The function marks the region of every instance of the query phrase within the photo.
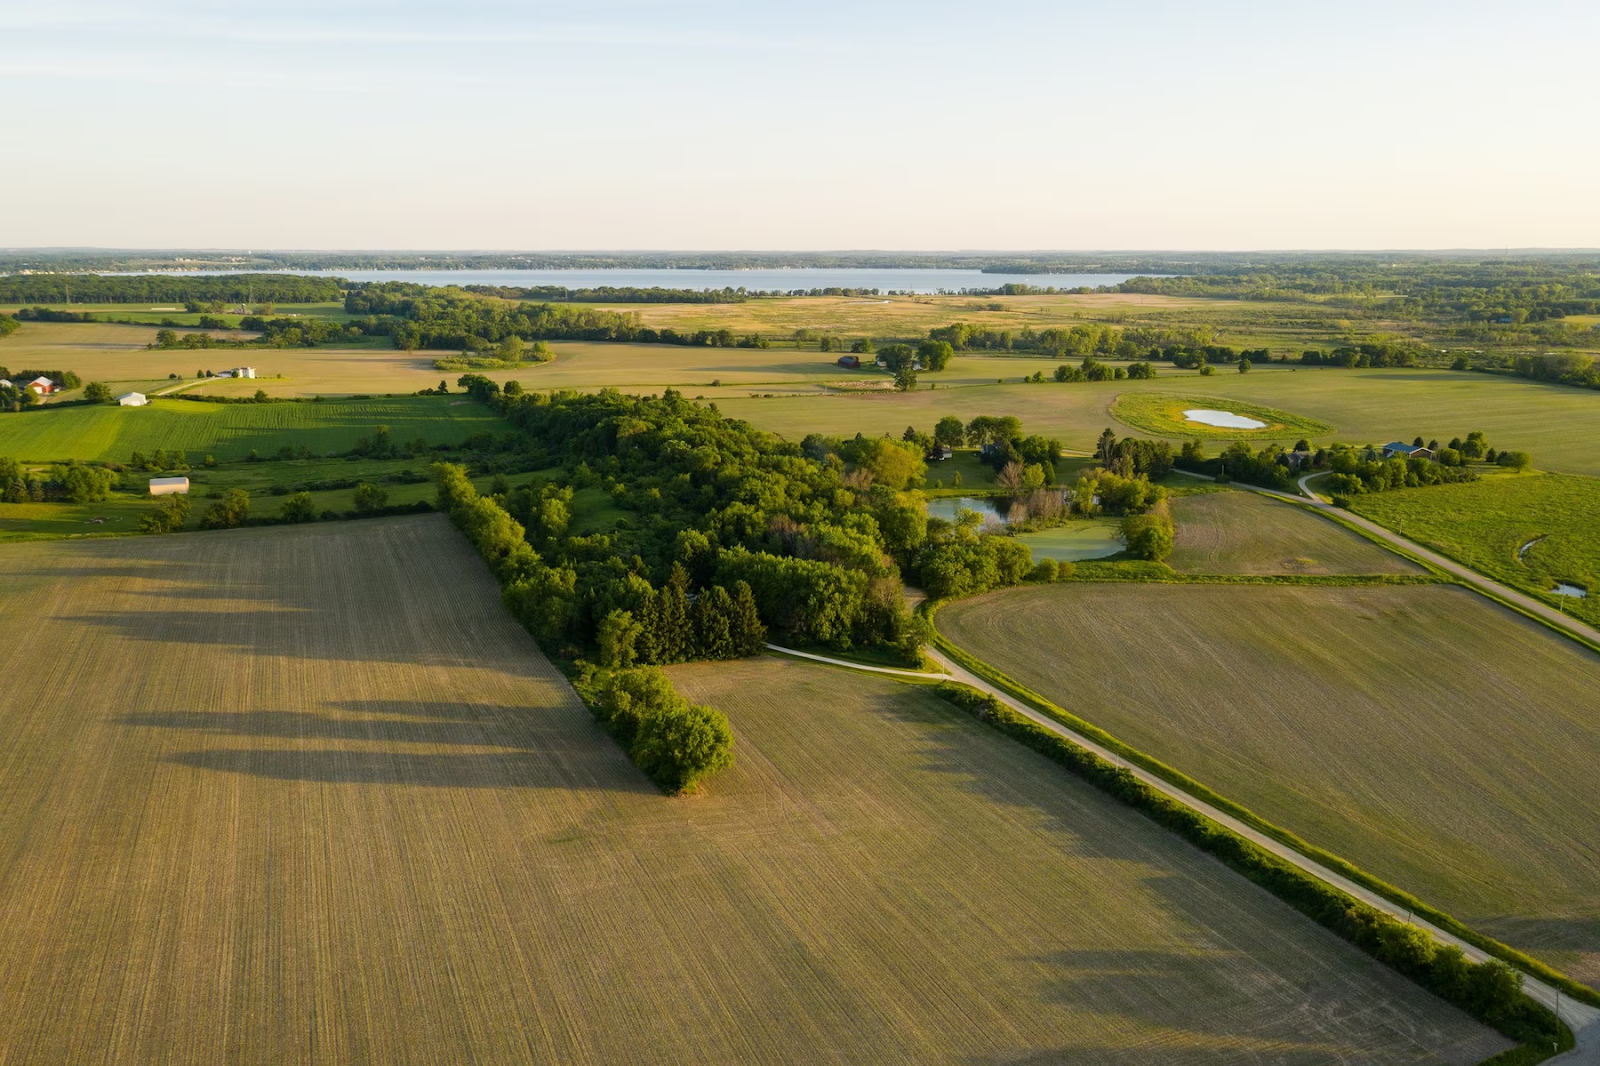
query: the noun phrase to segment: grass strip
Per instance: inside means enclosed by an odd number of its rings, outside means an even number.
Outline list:
[[[1062,708],[988,664],[963,651],[934,628],[933,644],[964,668],[1062,724],[1195,797],[1236,818],[1265,835],[1378,894],[1491,955],[1517,967],[1582,1002],[1600,1007],[1600,993],[1538,960],[1470,928],[1457,919],[1339,857],[1308,842],[1221,795],[1184,773],[1137,749]],[[931,601],[922,607],[931,627],[939,604]]]
[[[1021,743],[1201,849],[1330,931],[1520,1044],[1486,1061],[1501,1066],[1538,1063],[1575,1045],[1571,1031],[1549,1010],[1521,992],[1521,977],[1498,959],[1476,964],[1467,962],[1458,948],[1437,946],[1425,933],[1341,892],[1198,812],[1141,782],[1131,771],[1113,764],[1021,715],[989,695],[959,683],[945,682],[936,687],[940,695],[997,731]]]

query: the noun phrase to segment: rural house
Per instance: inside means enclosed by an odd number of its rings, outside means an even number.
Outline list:
[[[40,396],[48,395],[56,391],[57,387],[52,380],[44,376],[40,376],[27,383],[26,388],[30,389]]]
[[[254,379],[256,376],[256,370],[252,367],[239,367],[231,369],[227,375],[236,378],[243,378]]]
[[[844,355],[837,360],[837,364],[843,368],[855,370],[861,369],[861,362],[859,356],[853,355]]]
[[[187,494],[189,490],[189,479],[185,476],[176,476],[174,477],[158,477],[149,479],[149,492],[151,496],[155,496],[175,494]]]
[[[926,455],[926,461],[932,462],[936,462],[948,460],[953,457],[953,450],[951,446],[940,444],[930,448]]]
[[[1406,458],[1433,459],[1433,451],[1423,446],[1409,445],[1399,442],[1392,442],[1382,447],[1382,457],[1387,458],[1395,457]]]
[[[147,405],[149,401],[145,395],[136,391],[123,394],[116,398],[117,402],[120,406],[134,407]]]

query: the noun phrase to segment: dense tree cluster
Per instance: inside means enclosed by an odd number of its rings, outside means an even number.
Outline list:
[[[1412,367],[1427,350],[1415,342],[1391,340],[1380,340],[1353,345],[1342,346],[1329,351],[1305,350],[1300,358],[1301,365],[1319,365],[1352,368]]]
[[[666,792],[674,795],[694,792],[705,778],[734,764],[732,731],[725,716],[713,708],[688,702],[674,690],[668,678],[659,669],[645,668],[615,671],[601,677],[587,677],[579,684],[600,722],[641,770]]]
[[[840,648],[884,644],[914,655],[922,633],[905,607],[899,577],[925,537],[926,519],[919,502],[902,491],[921,455],[892,441],[863,441],[852,471],[836,451],[823,459],[669,392],[662,398],[625,397],[611,390],[592,395],[507,394],[479,386],[476,390],[517,426],[529,445],[567,468],[566,485],[538,481],[497,498],[479,496],[462,473],[439,467],[441,508],[449,511],[501,575],[508,605],[535,635],[575,656],[602,643],[614,662],[668,662],[691,655],[748,653],[769,625],[793,639]],[[568,528],[573,487],[602,487],[625,516],[611,532],[574,535]],[[687,630],[678,620],[689,602]]]
[[[700,290],[694,289],[659,287],[607,286],[573,288],[551,285],[525,287],[513,286],[466,285],[463,290],[472,294],[519,302],[524,301],[552,302],[571,301],[590,303],[631,303],[718,304],[737,303],[766,294],[747,290],[743,287]],[[427,287],[412,286],[419,291]]]
[[[138,527],[141,533],[167,533],[180,532],[188,520],[191,510],[191,502],[187,494],[173,494],[162,497],[154,509],[145,513],[141,518]]]
[[[53,465],[43,472],[26,469],[15,459],[0,456],[0,501],[12,503],[54,501],[87,502],[104,500],[120,482],[119,474],[109,467],[89,466],[75,460],[64,464]]]

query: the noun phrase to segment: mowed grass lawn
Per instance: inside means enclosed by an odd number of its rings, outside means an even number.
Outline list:
[[[219,404],[174,399],[154,400],[146,407],[126,408],[113,405],[43,407],[0,416],[0,454],[34,462],[70,459],[127,461],[134,450],[149,454],[157,449],[186,451],[193,461],[208,453],[219,459],[247,457],[253,450],[269,456],[285,445],[321,452],[348,450],[360,436],[371,436],[378,425],[389,425],[394,440],[403,443],[422,436],[431,443],[457,443],[476,431],[502,432],[511,428],[482,405],[460,397],[407,397],[380,399],[350,399],[278,404]]]
[[[809,431],[844,436],[898,434],[910,423],[928,433],[941,416],[1016,415],[1028,432],[1059,437],[1068,448],[1090,451],[1102,429],[1111,428],[1119,435],[1140,434],[1110,414],[1116,396],[1129,392],[1177,393],[1257,404],[1328,423],[1335,429],[1317,440],[1380,444],[1397,439],[1448,439],[1481,429],[1495,448],[1529,451],[1540,469],[1600,476],[1600,392],[1475,373],[1434,370],[1365,370],[1265,367],[1244,374],[1222,369],[1209,378],[1158,363],[1156,378],[1148,381],[1018,384],[965,388],[950,388],[935,375],[924,375],[917,391],[905,394],[783,396],[771,398],[715,397],[722,411],[799,441]],[[1300,433],[1287,433],[1251,443],[1292,445]],[[1213,455],[1228,442],[1213,440],[1206,445]]]
[[[1556,474],[1491,475],[1475,482],[1355,496],[1350,503],[1353,511],[1508,584],[1533,594],[1595,624],[1600,624],[1600,479]],[[1558,583],[1570,584],[1590,592],[1586,598],[1554,597],[1548,593]]]
[[[956,643],[1052,700],[1260,814],[1500,938],[1600,988],[1600,797],[1593,784],[1600,757],[1600,657],[1458,586],[1355,587],[1068,584],[992,594],[943,608],[937,624]]]
[[[1175,549],[1168,563],[1181,572],[1204,574],[1387,574],[1420,572],[1420,568],[1345,527],[1294,506],[1249,491],[1231,490],[1193,493],[1174,497],[1170,504],[1176,524]]]
[[[443,517],[7,548],[0,645],[11,683],[0,697],[0,929],[0,1045],[15,1062],[795,1063],[948,1062],[1476,1062],[1506,1043],[1159,829],[918,688],[775,659],[674,669],[683,691],[726,708],[737,732],[738,764],[693,800],[662,797],[599,730],[559,675],[500,608],[494,579]]]

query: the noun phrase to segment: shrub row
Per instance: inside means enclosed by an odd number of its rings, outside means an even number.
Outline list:
[[[595,673],[581,678],[578,688],[595,717],[645,774],[669,795],[693,793],[704,779],[734,764],[732,731],[724,714],[711,707],[693,704],[675,692],[669,679],[659,669],[647,667],[603,674]]]
[[[1561,1027],[1554,1014],[1522,993],[1522,975],[1496,958],[1480,963],[1469,962],[1458,947],[1439,945],[1423,931],[1352,898],[1140,781],[1130,770],[1116,766],[1044,728],[990,696],[958,683],[946,682],[936,687],[940,695],[996,730],[1020,742],[1200,848],[1350,943],[1519,1043],[1551,1043],[1561,1039]]]

